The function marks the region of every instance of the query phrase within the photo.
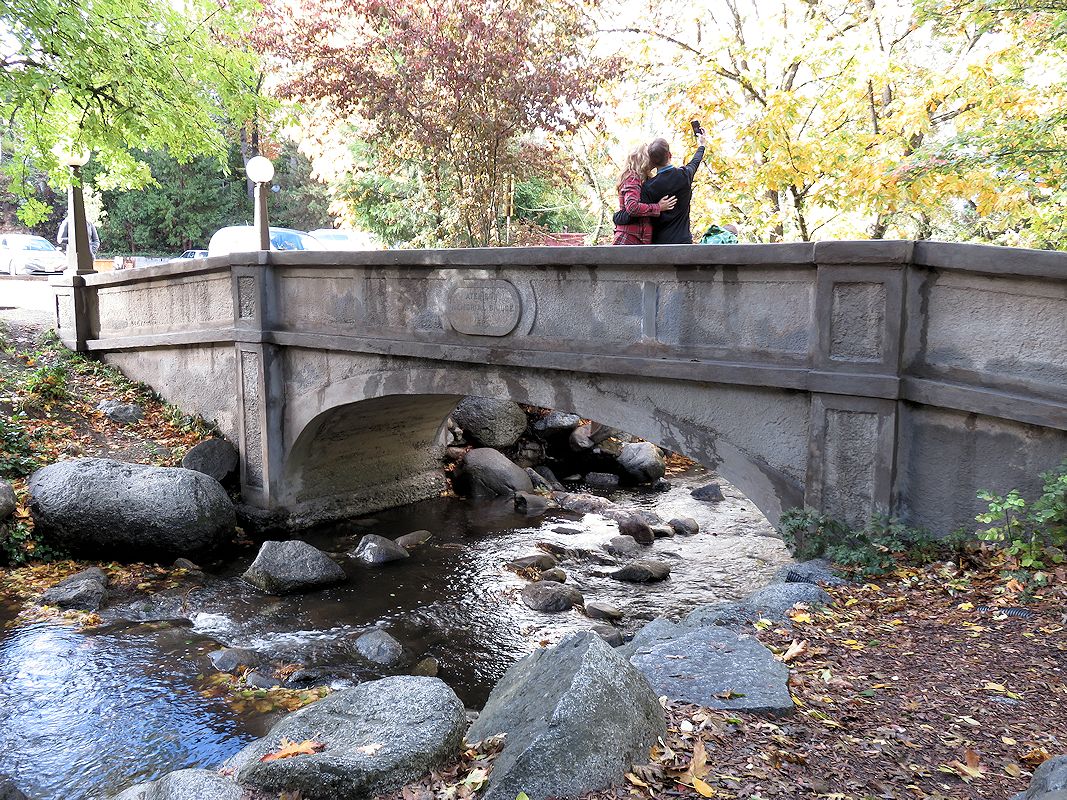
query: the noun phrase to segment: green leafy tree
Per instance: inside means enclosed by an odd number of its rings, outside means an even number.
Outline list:
[[[132,150],[164,150],[183,163],[201,154],[226,162],[227,144],[221,125],[224,121],[252,119],[264,101],[256,92],[256,57],[244,46],[246,21],[254,9],[252,0],[188,0],[178,4],[160,0],[95,0],[83,4],[52,0],[8,0],[0,6],[0,30],[4,31],[5,52],[0,57],[0,117],[7,122],[13,151],[5,154],[3,168],[10,180],[9,189],[21,199],[20,217],[30,224],[47,212],[44,203],[34,196],[31,171],[34,166],[49,174],[54,185],[68,185],[70,177],[53,152],[56,145],[94,150],[100,188],[146,185],[150,180],[149,168]]]

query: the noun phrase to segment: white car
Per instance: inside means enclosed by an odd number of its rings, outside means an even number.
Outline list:
[[[312,236],[322,242],[326,249],[342,251],[376,250],[382,248],[374,234],[365,232],[329,229],[318,229],[310,232]]]
[[[0,272],[6,271],[10,275],[40,275],[61,273],[67,268],[67,256],[44,237],[25,234],[0,234]]]
[[[208,245],[208,256],[212,257],[233,253],[254,252],[260,249],[258,232],[254,226],[231,226],[220,229],[212,236]],[[269,227],[271,251],[284,251],[325,250],[324,245],[308,233],[290,229]]]

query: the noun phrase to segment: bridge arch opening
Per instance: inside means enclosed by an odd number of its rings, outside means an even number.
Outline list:
[[[494,374],[454,366],[447,368],[388,370],[330,383],[325,389],[295,405],[287,416],[283,469],[275,496],[298,525],[360,513],[368,513],[440,494],[447,487],[441,464],[449,414],[464,396],[473,395],[574,413],[688,457],[717,474],[741,491],[773,525],[784,509],[803,504],[803,473],[807,452],[807,399],[783,397],[780,391],[707,385],[699,398],[683,397],[655,382],[623,386],[601,376],[564,382],[549,374]]]

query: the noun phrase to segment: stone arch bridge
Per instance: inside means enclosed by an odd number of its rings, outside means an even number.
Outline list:
[[[215,421],[241,451],[241,482],[246,503],[306,522],[350,512],[367,512],[439,493],[442,427],[454,404],[469,393],[577,412],[695,458],[737,485],[773,522],[789,507],[807,505],[858,524],[874,513],[890,513],[942,533],[974,522],[977,489],[1034,489],[1038,474],[1067,456],[1067,254],[929,242],[889,241],[766,245],[551,248],[242,254],[112,273],[65,277],[54,283],[59,334],[69,346],[96,354],[183,408]]]

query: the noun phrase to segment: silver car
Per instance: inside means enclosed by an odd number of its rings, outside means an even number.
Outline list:
[[[59,250],[49,241],[43,237],[24,234],[0,234],[0,272],[6,272],[11,275],[41,275],[62,273],[67,265],[66,255]]]

